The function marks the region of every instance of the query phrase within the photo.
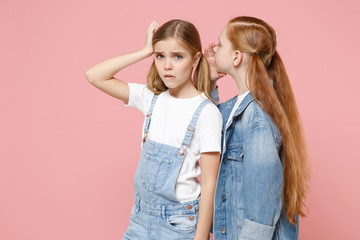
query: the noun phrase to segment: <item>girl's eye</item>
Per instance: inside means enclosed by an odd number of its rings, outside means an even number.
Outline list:
[[[178,60],[184,58],[180,55],[175,55],[175,59]]]
[[[162,54],[158,54],[157,53],[156,58],[160,59],[164,57]]]

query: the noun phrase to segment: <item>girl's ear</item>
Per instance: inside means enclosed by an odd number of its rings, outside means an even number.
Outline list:
[[[240,64],[242,60],[242,56],[243,57],[241,52],[238,50],[237,49],[234,53],[233,60],[233,65],[234,67],[238,67]]]
[[[200,53],[199,51],[194,57],[193,66],[192,64],[193,68],[196,68],[199,62],[202,55],[201,51]]]

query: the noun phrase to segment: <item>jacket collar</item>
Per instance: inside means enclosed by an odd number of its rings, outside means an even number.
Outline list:
[[[232,118],[231,120],[230,118],[229,126],[230,126],[234,118],[235,118],[241,114],[254,99],[253,95],[249,92],[242,101],[238,108],[236,109]],[[224,103],[224,109],[228,109],[229,110],[225,112],[227,113],[223,116],[224,123],[224,127],[225,127],[231,112],[237,100],[237,96],[236,96]]]

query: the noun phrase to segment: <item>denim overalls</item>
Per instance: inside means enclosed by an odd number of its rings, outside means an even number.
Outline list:
[[[187,129],[182,144],[179,148],[153,141],[147,138],[150,125],[152,112],[158,95],[154,95],[145,121],[143,144],[134,182],[135,192],[135,204],[132,209],[129,226],[122,239],[141,240],[157,240],[194,239],[198,217],[199,203],[199,199],[181,204],[175,197],[175,186],[186,152],[186,150],[189,145],[201,112],[205,105],[209,103],[209,100],[204,100],[199,106],[195,112]]]

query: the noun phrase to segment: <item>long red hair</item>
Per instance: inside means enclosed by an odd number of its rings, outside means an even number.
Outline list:
[[[250,54],[248,70],[247,71],[247,83],[250,90],[256,101],[271,118],[281,133],[282,137],[283,169],[284,174],[283,191],[283,208],[289,221],[294,224],[296,223],[296,213],[306,217],[304,210],[305,205],[304,201],[307,191],[307,180],[309,176],[306,148],[300,119],[294,96],[287,73],[281,58],[276,50],[276,35],[274,29],[263,20],[252,17],[244,17],[233,18],[227,25],[227,36],[231,43],[233,48],[240,51],[245,54]]]

